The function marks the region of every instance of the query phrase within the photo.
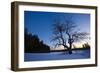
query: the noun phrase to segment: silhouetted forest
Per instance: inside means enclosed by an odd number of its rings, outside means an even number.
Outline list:
[[[85,48],[90,48],[90,45],[87,43],[86,43],[82,45],[84,49]]]
[[[42,53],[46,52],[50,52],[50,47],[48,45],[44,44],[44,42],[39,39],[38,35],[34,34],[34,36],[32,33],[28,33],[27,29],[25,29],[24,37],[25,41],[24,44],[25,42],[24,46],[25,44],[24,48],[25,46],[25,52],[28,53],[41,53],[44,52]]]

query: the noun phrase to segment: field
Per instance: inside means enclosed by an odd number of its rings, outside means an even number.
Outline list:
[[[57,52],[43,53],[25,53],[24,56],[24,61],[39,61],[52,60],[65,60],[78,59],[83,59],[90,58],[90,49],[86,49],[84,50],[74,50],[73,49],[72,54],[68,54],[68,51],[61,51]]]

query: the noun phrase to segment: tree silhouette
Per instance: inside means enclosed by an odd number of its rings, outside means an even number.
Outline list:
[[[34,34],[34,35],[30,33],[29,34],[26,28],[25,30],[25,35],[24,33],[25,37],[25,43],[24,41],[25,45],[25,52],[28,53],[35,53],[46,52],[50,52],[50,47],[48,45],[44,44],[44,42],[42,40],[41,42],[38,36],[39,35]]]
[[[87,43],[84,43],[82,46],[84,47],[82,48],[89,49],[90,47],[91,46]]]
[[[62,45],[64,46],[64,48],[68,49],[69,54],[72,54],[72,44],[75,42],[80,41],[87,38],[88,33],[86,32],[82,32],[78,31],[76,27],[77,27],[73,21],[73,20],[69,18],[70,19],[65,19],[65,21],[63,22],[60,20],[56,20],[54,24],[52,25],[53,27],[52,31],[53,29],[53,36],[51,41],[56,41],[56,42],[55,46]]]

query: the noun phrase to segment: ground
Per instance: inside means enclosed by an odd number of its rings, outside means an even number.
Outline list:
[[[88,49],[86,50],[78,50],[72,51],[73,53],[72,54],[68,54],[68,52],[57,52],[43,53],[25,53],[24,57],[24,61],[38,61],[51,60],[60,60],[73,59],[83,59],[90,58],[90,50]]]

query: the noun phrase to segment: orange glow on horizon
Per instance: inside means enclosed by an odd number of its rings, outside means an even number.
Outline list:
[[[89,43],[87,44],[91,45],[89,44],[91,43],[85,41],[74,43],[73,42],[72,47],[73,49],[78,48],[83,48],[83,44]],[[55,48],[50,48],[53,50],[64,50],[65,49],[64,46],[61,45]]]

